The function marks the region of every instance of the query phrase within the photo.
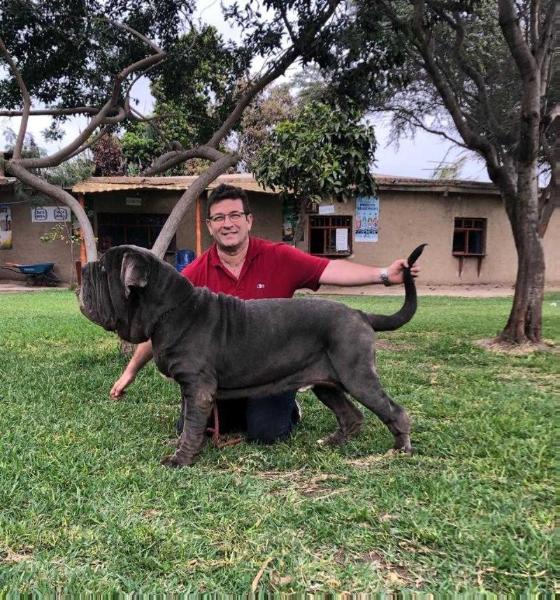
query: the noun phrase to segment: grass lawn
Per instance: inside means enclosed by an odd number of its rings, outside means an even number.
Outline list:
[[[116,338],[82,318],[71,292],[0,295],[0,591],[135,592],[250,592],[253,582],[258,592],[368,592],[397,589],[424,592],[492,592],[552,591],[555,579],[552,542],[555,488],[552,472],[554,412],[558,405],[560,360],[557,352],[511,355],[486,352],[472,342],[493,336],[505,323],[511,300],[422,297],[416,318],[402,330],[381,335],[378,365],[384,388],[412,414],[414,457],[385,455],[393,440],[383,425],[370,413],[360,437],[341,449],[324,449],[315,443],[334,428],[334,417],[310,394],[301,394],[304,418],[292,440],[269,447],[243,444],[218,450],[208,447],[195,467],[168,471],[158,461],[169,452],[179,408],[178,388],[146,367],[121,403],[109,400],[108,391],[126,363],[119,355]],[[560,294],[545,296],[544,336],[560,344]],[[390,314],[400,305],[400,297],[350,297],[337,299],[367,310]]]

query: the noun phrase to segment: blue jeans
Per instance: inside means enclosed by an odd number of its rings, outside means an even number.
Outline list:
[[[291,433],[299,420],[299,414],[296,403],[296,392],[292,391],[270,396],[249,399],[245,398],[217,401],[220,429],[221,434],[226,433],[241,432],[246,433],[249,441],[270,444],[287,438]],[[181,433],[183,426],[183,414],[177,422],[177,433]],[[213,415],[210,420],[210,426],[213,426]]]

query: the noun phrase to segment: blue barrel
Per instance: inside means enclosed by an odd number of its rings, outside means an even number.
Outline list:
[[[196,255],[194,251],[189,249],[181,249],[176,252],[175,259],[175,264],[176,270],[180,272],[189,264],[195,259]]]

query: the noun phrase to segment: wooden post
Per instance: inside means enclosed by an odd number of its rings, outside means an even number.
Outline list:
[[[78,286],[82,285],[81,284],[81,271],[82,267],[87,263],[87,257],[85,243],[83,235],[82,228],[80,228],[80,236],[79,234],[80,242],[80,256],[79,260],[75,263],[77,282]],[[86,207],[85,206],[85,199],[83,193],[77,194],[77,198],[82,208]]]
[[[201,226],[202,216],[202,197],[198,196],[196,200],[195,211],[195,223],[196,221],[195,230],[195,243],[196,247],[195,249],[197,258],[202,254],[202,230]]]
[[[82,230],[80,227],[80,260],[83,266],[87,261],[87,257],[84,239]],[[83,208],[85,208],[85,199],[83,193],[78,193],[78,200]]]

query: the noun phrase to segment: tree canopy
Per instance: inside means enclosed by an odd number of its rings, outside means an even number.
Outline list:
[[[373,193],[374,183],[370,173],[370,164],[373,159],[376,144],[373,128],[361,122],[362,112],[347,106],[344,111],[337,106],[330,106],[323,102],[313,101],[303,105],[294,118],[280,122],[273,130],[268,140],[255,155],[252,166],[256,178],[267,186],[287,192],[299,199],[318,203],[327,198],[336,198],[347,200],[356,195]]]
[[[87,107],[91,113],[110,96],[114,83],[114,75],[145,56],[149,40],[165,49],[174,43],[184,18],[192,13],[195,3],[191,0],[160,0],[153,2],[142,0],[108,0],[104,2],[93,0],[51,0],[39,4],[30,0],[0,0],[0,31],[3,42],[10,55],[16,58],[18,68],[34,104],[42,107],[71,109],[78,107]],[[0,80],[0,105],[6,109],[18,109],[21,105],[21,91],[15,78],[6,73]]]

